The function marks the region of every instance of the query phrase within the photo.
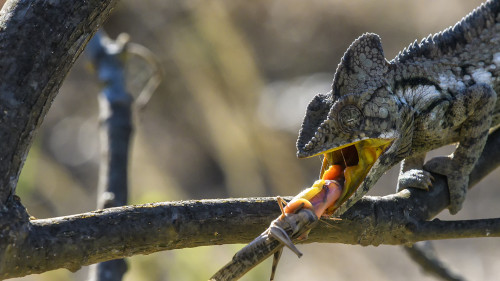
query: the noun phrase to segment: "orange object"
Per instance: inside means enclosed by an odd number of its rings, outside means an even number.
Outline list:
[[[335,203],[340,197],[342,193],[342,187],[337,181],[333,180],[324,180],[324,184],[322,190],[309,200],[310,204],[312,204],[315,214],[319,217],[328,216],[332,215],[335,208]]]
[[[284,212],[287,214],[294,213],[299,210],[305,208],[309,209],[313,209],[313,207],[311,203],[306,199],[302,198],[295,198],[287,204],[284,208]]]
[[[304,208],[313,210],[318,217],[327,216],[331,215],[335,209],[334,210],[335,203],[341,195],[342,191],[342,187],[336,180],[318,180],[313,185],[313,186],[305,190],[291,200],[283,209],[283,215],[295,213]]]
[[[343,170],[341,165],[331,165],[324,173],[322,177],[322,180],[334,180],[340,176],[342,174]]]

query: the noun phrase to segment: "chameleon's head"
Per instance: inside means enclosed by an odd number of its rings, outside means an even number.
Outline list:
[[[297,155],[301,158],[324,155],[325,159],[321,172],[321,176],[330,165],[337,164],[344,166],[345,184],[343,193],[336,206],[343,205],[356,191],[356,195],[349,201],[357,201],[378,179],[380,172],[370,173],[373,167],[378,166],[386,154],[394,151],[393,145],[400,138],[402,118],[401,111],[404,106],[392,93],[387,81],[391,66],[385,59],[379,37],[375,34],[364,34],[352,43],[344,55],[338,67],[334,78],[331,92],[327,94],[319,94],[310,102],[302,126],[297,143]]]

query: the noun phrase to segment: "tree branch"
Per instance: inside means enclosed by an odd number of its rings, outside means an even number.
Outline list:
[[[61,267],[76,270],[83,265],[139,254],[146,254],[163,250],[210,245],[234,243],[247,243],[263,231],[280,212],[274,198],[191,201],[151,204],[113,208],[78,215],[48,219],[28,221],[28,215],[17,197],[13,196],[21,167],[33,138],[70,67],[87,42],[108,15],[117,0],[60,1],[13,0],[6,3],[0,14],[0,123],[0,278],[14,277],[43,272]],[[444,177],[435,175],[436,180],[430,192],[413,190],[382,197],[365,197],[342,216],[342,221],[331,221],[335,229],[324,223],[313,230],[307,242],[333,242],[368,245],[412,243],[423,240],[444,238],[439,230],[443,226],[437,221],[427,224],[422,221],[433,217],[449,204],[448,192]],[[498,131],[491,135],[482,157],[470,177],[472,186],[500,163],[500,139]],[[469,231],[483,237],[499,236],[498,220],[488,220],[469,227]],[[421,230],[427,227],[438,230],[424,235]],[[463,226],[463,222],[455,224],[456,231]],[[491,232],[482,231],[485,222]]]
[[[87,50],[97,71],[98,77],[106,85],[99,95],[100,115],[101,157],[98,190],[98,200],[97,208],[107,208],[127,205],[128,191],[128,164],[130,139],[132,134],[132,105],[133,99],[126,89],[123,61],[127,51],[128,35],[119,36],[116,40],[112,40],[101,30],[89,42]],[[99,263],[92,266],[89,272],[89,280],[96,281],[120,281],[127,270],[127,263],[123,258]]]
[[[500,237],[500,218],[494,218],[492,219],[462,220],[452,221],[440,221],[439,219],[435,219],[432,221],[428,221],[420,222],[417,228],[413,230],[413,235],[417,237],[421,240],[456,239],[463,238],[488,237]]]
[[[410,246],[404,246],[403,248],[413,261],[415,261],[427,274],[433,275],[439,279],[449,281],[465,281],[462,277],[449,270],[447,265],[442,262],[436,255],[433,247],[431,241],[424,241],[422,242],[416,243]]]
[[[68,71],[91,37],[108,16],[111,10],[116,5],[117,0],[68,1],[58,0],[51,1],[21,0],[12,0],[6,2],[0,14],[0,82],[0,205],[4,204],[10,196],[14,194],[19,174],[34,136]]]
[[[23,243],[32,236],[28,213],[14,194],[20,172],[35,134],[50,106],[64,78],[89,39],[102,24],[118,0],[65,1],[59,0],[47,1],[25,0],[12,0],[6,2],[0,12],[0,185],[0,272],[17,270],[9,267],[8,261],[11,254],[16,254],[15,246],[19,243]],[[50,260],[49,256],[42,258]]]
[[[4,258],[4,266],[0,270],[0,277],[13,277],[42,272],[62,267],[76,271],[80,266],[138,254],[148,254],[159,251],[201,246],[240,243],[248,243],[266,229],[271,221],[278,216],[280,211],[274,198],[250,198],[244,199],[210,200],[159,203],[113,208],[77,215],[31,221],[27,238],[10,249],[9,255]],[[448,205],[448,193],[445,178],[435,174],[436,179],[434,186],[428,193],[420,190],[403,191],[397,194],[380,197],[365,197],[343,215],[341,221],[330,221],[326,224],[319,224],[311,233],[305,243],[320,242],[371,245],[389,244],[393,245],[413,243],[424,240],[472,237],[500,237],[499,219],[453,222],[423,221],[434,216]],[[470,176],[470,184],[473,185],[500,163],[499,153],[497,148],[500,143],[500,130],[491,134],[481,159],[475,167],[476,171]],[[445,227],[448,234],[441,234]],[[466,237],[459,231],[466,231]]]
[[[121,206],[127,204],[128,185],[127,181],[128,173],[128,161],[130,140],[133,128],[132,123],[132,109],[133,97],[126,91],[124,68],[122,59],[126,54],[126,46],[129,40],[127,35],[121,36],[114,42],[101,30],[90,42],[88,46],[88,52],[97,71],[98,76],[105,86],[99,95],[101,155],[98,190],[99,195],[98,202],[98,208],[105,208]]]

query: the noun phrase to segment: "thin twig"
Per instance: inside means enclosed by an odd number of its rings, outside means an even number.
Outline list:
[[[464,279],[449,270],[447,265],[442,262],[435,254],[435,252],[430,241],[424,241],[422,242],[416,243],[411,246],[404,246],[404,250],[407,252],[411,259],[417,263],[423,270],[443,280],[450,281],[463,281]]]
[[[127,53],[137,56],[145,60],[152,69],[152,73],[151,76],[144,87],[135,100],[134,104],[135,108],[139,111],[143,110],[151,98],[153,94],[160,84],[162,80],[163,75],[163,69],[158,58],[147,48],[141,45],[136,43],[130,42],[127,46]]]
[[[120,37],[115,41],[111,40],[101,29],[88,44],[88,50],[99,78],[105,85],[99,96],[100,115],[101,156],[98,189],[98,202],[97,207],[100,209],[127,205],[128,184],[127,180],[128,172],[128,160],[130,139],[132,132],[131,112],[132,98],[125,88],[124,68],[122,58],[128,42],[128,37]],[[90,280],[107,281],[121,281],[127,269],[127,265],[124,259],[117,259],[99,263],[90,269]]]

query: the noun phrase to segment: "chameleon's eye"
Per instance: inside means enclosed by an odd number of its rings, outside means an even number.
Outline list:
[[[342,130],[346,131],[347,132],[351,132],[357,129],[361,126],[364,117],[360,109],[357,107],[353,105],[346,105],[345,107],[341,109],[338,115],[338,120],[341,126]]]

